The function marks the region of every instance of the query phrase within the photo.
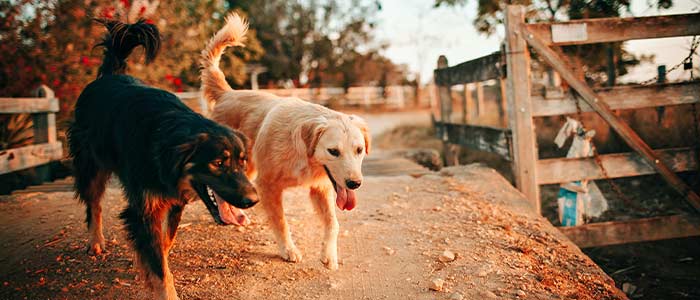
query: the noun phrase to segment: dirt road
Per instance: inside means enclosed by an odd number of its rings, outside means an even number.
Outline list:
[[[305,256],[301,263],[286,263],[277,256],[276,247],[259,211],[250,212],[255,223],[248,228],[215,226],[201,202],[188,205],[170,260],[178,291],[182,299],[447,299],[459,299],[458,293],[465,299],[554,299],[576,297],[580,299],[625,299],[606,275],[544,220],[532,214],[520,195],[491,169],[471,166],[416,178],[410,176],[368,177],[359,194],[359,206],[351,212],[340,213],[341,235],[339,239],[339,253],[343,263],[337,272],[327,271],[320,262],[321,237],[318,229],[320,224],[314,215],[303,189],[286,193],[287,215],[298,246]],[[117,185],[108,188],[105,201],[105,234],[108,241],[108,254],[95,257],[85,254],[86,236],[83,211],[70,192],[34,193],[3,197],[0,202],[0,299],[150,299],[137,275],[117,214],[124,203]],[[442,263],[438,258],[445,249],[456,253],[456,260]],[[430,291],[431,281],[438,278],[445,281],[442,291]]]

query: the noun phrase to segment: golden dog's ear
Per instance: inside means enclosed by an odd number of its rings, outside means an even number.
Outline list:
[[[371,143],[371,136],[369,130],[368,125],[365,120],[358,116],[354,115],[350,115],[350,119],[353,124],[358,127],[363,135],[364,140],[365,144],[365,154],[369,154]]]
[[[318,117],[307,121],[303,123],[300,127],[296,129],[297,133],[297,136],[294,142],[297,148],[301,152],[305,151],[308,157],[313,156],[316,147],[321,136],[325,131],[328,125],[327,123],[327,119],[322,117]]]

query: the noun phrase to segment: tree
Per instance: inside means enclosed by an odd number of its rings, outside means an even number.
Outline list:
[[[151,84],[173,91],[199,88],[198,56],[203,46],[212,34],[221,27],[228,8],[222,1],[213,0],[191,1],[171,1],[160,3],[156,0],[121,0],[117,1],[103,0],[0,0],[0,58],[0,96],[31,96],[31,90],[42,83],[49,85],[61,100],[60,121],[69,118],[74,102],[85,85],[94,79],[102,58],[102,52],[94,47],[105,33],[104,28],[92,21],[92,18],[106,18],[132,22],[141,17],[157,25],[162,35],[161,53],[153,64],[145,67],[139,53],[134,53],[130,63],[131,73]],[[262,57],[263,51],[253,29],[248,35],[247,48],[234,50],[235,56],[227,56],[225,64],[232,67],[226,73],[239,85],[246,81],[244,63]]]
[[[525,5],[528,9],[526,16],[530,21],[544,21],[548,22],[587,18],[618,17],[624,12],[629,12],[630,6],[630,0],[478,0],[478,12],[474,24],[476,29],[487,36],[495,33],[496,27],[504,23],[504,13],[506,5],[515,4]],[[591,83],[602,83],[607,81],[610,86],[613,82],[616,76],[626,74],[629,67],[637,65],[644,60],[653,60],[653,56],[645,56],[637,57],[625,50],[623,41],[618,43],[580,45],[563,47],[564,53],[570,54],[578,59],[583,66],[579,66],[585,73],[586,79]],[[466,0],[435,0],[435,8],[444,5],[453,6],[466,4]],[[666,9],[672,6],[672,0],[656,0],[655,5],[658,9]]]
[[[383,45],[373,45],[374,14],[382,7],[378,2],[354,0],[350,1],[324,0],[294,1],[272,0],[262,2],[253,0],[241,1],[228,0],[229,5],[247,12],[251,17],[251,28],[255,29],[266,53],[261,60],[261,64],[268,68],[268,72],[262,75],[261,81],[274,82],[292,80],[297,86],[305,79],[313,86],[320,86],[328,84],[349,86],[357,83],[356,69],[351,68],[352,62],[369,53],[378,51]]]

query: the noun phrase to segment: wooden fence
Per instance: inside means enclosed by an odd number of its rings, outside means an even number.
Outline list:
[[[444,141],[445,161],[447,165],[459,164],[457,157],[460,149],[454,145],[495,153],[508,160],[511,158],[510,137],[511,133],[509,129],[505,128],[505,112],[506,114],[504,87],[505,63],[502,58],[501,52],[496,52],[486,56],[449,67],[447,60],[443,55],[438,60],[438,67],[434,72],[435,83],[437,87],[437,93],[439,113],[437,117],[433,117],[437,137]],[[494,80],[500,95],[498,99],[498,112],[501,127],[470,124],[487,114],[483,89],[484,82]],[[456,102],[453,96],[452,88],[456,86],[461,87],[461,118],[454,118],[456,114],[453,110]],[[473,96],[474,90],[476,94],[476,102]]]
[[[415,87],[411,86],[388,86],[385,88],[369,86],[371,87],[350,87],[346,93],[344,89],[336,87],[320,88],[264,89],[259,89],[259,91],[267,92],[282,97],[297,97],[315,103],[323,105],[335,105],[345,107],[372,108],[379,106],[389,108],[395,108],[399,109],[416,105],[420,105]],[[200,92],[184,92],[175,94],[185,103],[199,113],[203,113],[207,112],[211,109],[210,104],[203,100]]]
[[[45,86],[41,86],[36,92],[37,98],[0,98],[0,114],[22,114],[27,113],[32,115],[33,125],[34,141],[33,145],[10,149],[0,150],[0,174],[4,174],[33,167],[41,166],[55,160],[60,160],[63,156],[62,144],[57,139],[55,113],[59,111],[59,103],[52,90]]]
[[[565,183],[573,181],[636,176],[658,173],[696,209],[700,212],[700,197],[675,174],[681,171],[698,170],[698,148],[651,149],[614,111],[699,103],[700,99],[700,85],[696,82],[619,87],[595,90],[587,85],[568,63],[569,59],[559,50],[558,46],[622,41],[637,39],[700,35],[700,14],[694,14],[633,18],[609,18],[576,20],[572,22],[525,24],[525,7],[512,5],[506,9],[506,50],[448,68],[446,59],[440,58],[435,74],[441,114],[436,122],[436,132],[447,142],[497,153],[512,158],[516,184],[539,214],[541,208],[540,185]],[[622,139],[635,152],[599,155],[600,162],[607,173],[603,171],[594,158],[562,158],[538,159],[537,134],[533,118],[577,113],[576,98],[562,93],[533,93],[532,68],[529,49],[534,49],[542,59],[579,95],[581,112],[596,112]],[[697,216],[679,215],[641,219],[623,222],[609,222],[561,228],[567,236],[582,247],[616,244],[700,235],[700,220]],[[454,102],[449,88],[454,85],[477,82],[492,79],[499,80],[506,93],[508,129],[491,129],[491,136],[502,134],[502,138],[491,138],[486,142],[479,126],[455,124],[451,115]],[[463,123],[467,122],[467,112],[463,111]],[[471,106],[467,103],[462,103],[463,110]],[[507,69],[504,81],[503,66]]]
[[[586,179],[602,179],[606,176],[593,158],[560,158],[539,160],[533,117],[569,114],[576,112],[575,99],[568,97],[553,101],[531,96],[529,47],[534,49],[540,58],[556,71],[581,98],[581,110],[586,111],[595,111],[635,152],[601,155],[600,160],[609,178],[613,178],[658,173],[696,209],[700,212],[700,197],[679,178],[675,172],[697,169],[697,149],[688,148],[652,150],[612,109],[633,109],[700,102],[700,85],[693,83],[615,88],[603,91],[596,91],[589,87],[568,63],[569,59],[556,47],[565,45],[586,44],[678,36],[700,35],[700,14],[693,14],[636,18],[609,18],[576,20],[570,22],[529,24],[525,23],[525,8],[521,6],[508,6],[506,17],[506,39],[509,119],[513,137],[514,170],[518,187],[539,211],[540,207],[539,185]],[[580,245],[594,246],[695,235],[700,235],[700,227],[694,217],[684,216],[670,216],[622,222],[609,222],[604,225],[592,224],[562,229],[569,237]],[[652,230],[642,224],[660,224],[666,226],[653,226]]]

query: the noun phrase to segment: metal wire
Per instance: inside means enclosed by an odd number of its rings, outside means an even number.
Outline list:
[[[664,76],[665,75],[683,66],[687,62],[692,62],[692,58],[695,53],[700,45],[700,40],[697,36],[693,36],[689,53],[687,57],[686,57],[680,62],[664,72]],[[657,82],[659,78],[659,75],[639,83],[641,85],[648,85]],[[691,81],[693,75],[691,67]]]

